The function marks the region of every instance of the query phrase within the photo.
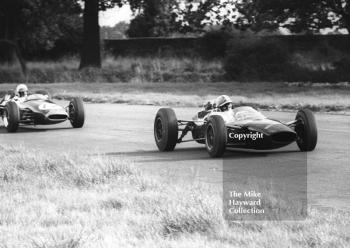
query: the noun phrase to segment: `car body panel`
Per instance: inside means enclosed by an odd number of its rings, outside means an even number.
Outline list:
[[[296,141],[297,135],[293,128],[279,121],[270,119],[251,107],[247,106],[244,106],[235,108],[225,112],[207,111],[200,111],[193,119],[195,126],[192,130],[192,138],[202,141],[198,143],[204,143],[203,139],[205,136],[206,124],[210,117],[210,116],[217,115],[222,117],[225,123],[227,130],[227,147],[238,148],[243,148],[263,150],[267,150],[279,148],[290,144],[295,141]]]
[[[13,98],[15,99],[8,100],[15,102],[19,108],[20,114],[20,125],[44,125],[57,124],[65,121],[69,119],[69,114],[65,108],[49,100],[48,96],[39,94],[34,94],[28,96],[25,100],[19,99]],[[3,106],[7,105],[4,101]]]

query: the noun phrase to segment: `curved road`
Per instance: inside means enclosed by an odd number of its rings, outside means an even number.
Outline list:
[[[69,122],[52,126],[42,126],[27,128],[21,128],[17,133],[11,134],[7,133],[3,127],[0,128],[0,142],[11,145],[17,145],[21,144],[25,147],[37,149],[52,153],[61,152],[77,152],[87,154],[96,154],[101,153],[107,156],[122,156],[132,160],[142,169],[176,180],[180,178],[188,180],[199,181],[221,185],[223,169],[223,159],[213,159],[209,158],[203,146],[192,142],[179,145],[174,152],[159,153],[155,145],[153,135],[153,122],[155,114],[159,107],[155,106],[141,106],[110,104],[86,104],[87,119],[83,129],[72,129]],[[325,207],[332,207],[350,210],[350,123],[350,116],[327,114],[320,113],[316,115],[319,134],[319,140],[315,151],[307,154],[308,198],[309,204]],[[285,152],[269,153],[255,153],[244,151],[229,151],[225,153],[225,158],[242,160],[248,164],[257,159],[266,161],[272,160],[278,156],[283,161],[281,154],[286,154],[290,157],[296,157],[300,154],[296,145],[292,144],[286,148]],[[289,121],[295,118],[295,113],[279,112],[263,112],[266,116],[284,121]],[[199,109],[193,108],[175,108],[178,118],[189,119]]]

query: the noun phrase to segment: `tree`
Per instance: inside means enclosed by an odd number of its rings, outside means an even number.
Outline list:
[[[128,37],[152,37],[167,36],[173,32],[174,32],[176,24],[176,15],[174,11],[177,7],[178,2],[175,0],[166,0],[162,1],[156,0],[149,0],[136,2],[131,1],[131,7],[134,12],[139,12],[137,16],[131,21],[129,28],[127,31]]]
[[[147,37],[168,36],[177,33],[199,33],[204,32],[205,27],[209,24],[221,24],[221,18],[220,13],[225,6],[230,0],[223,1],[221,0],[207,0],[203,1],[185,0],[165,0],[161,1],[157,0],[143,0],[139,1],[135,0],[128,0],[131,8],[136,16],[131,22],[128,32],[129,37]]]
[[[101,67],[100,42],[100,36],[98,18],[98,14],[99,10],[103,11],[109,8],[113,8],[116,5],[120,7],[127,3],[129,4],[132,10],[143,10],[143,16],[138,19],[134,21],[134,24],[138,22],[136,26],[140,26],[140,19],[142,24],[143,24],[146,19],[146,24],[148,20],[156,21],[156,18],[161,11],[162,7],[165,6],[164,2],[157,0],[89,0],[84,0],[85,5],[84,8],[84,16],[83,14],[84,24],[83,49],[82,48],[81,56],[80,69],[87,67]],[[154,25],[152,22],[151,25],[159,27],[161,25]]]
[[[0,62],[12,64],[19,62],[24,75],[26,75],[26,68],[25,61],[22,54],[26,57],[40,57],[40,55],[55,47],[56,43],[61,40],[71,39],[77,40],[76,34],[78,33],[81,8],[79,4],[70,0],[63,0],[59,1],[53,0],[0,0]]]
[[[99,5],[99,0],[85,0],[84,15],[83,14],[84,20],[84,25],[83,46],[81,56],[80,69],[87,67],[101,67],[100,41],[100,37],[98,17]]]
[[[100,39],[100,34],[98,16],[99,10],[105,10],[109,8],[112,8],[116,5],[121,6],[126,3],[126,0],[84,0],[85,5],[84,8],[84,15],[83,13],[84,24],[83,47],[81,53],[80,69],[88,67],[95,67],[100,68],[101,66]]]
[[[0,38],[3,39],[14,41],[16,36],[16,28],[18,23],[18,19],[17,19],[19,15],[20,7],[21,2],[18,0],[2,0],[0,3]]]
[[[26,74],[26,67],[18,48],[18,46],[16,43],[17,21],[17,17],[19,13],[20,5],[20,0],[3,0],[0,4],[0,44],[1,52],[0,50],[1,56],[1,62],[5,62],[11,64],[15,64],[17,59],[19,61],[24,75]]]
[[[56,47],[57,42],[61,40],[66,40],[72,45],[80,42],[82,34],[82,20],[80,16],[83,10],[77,1],[67,0],[62,0],[58,1],[54,0],[24,0],[21,9],[20,23],[21,31],[18,35],[18,40],[23,51],[30,57],[45,57],[46,53]]]
[[[100,32],[102,41],[104,39],[125,39],[126,37],[126,31],[127,31],[129,27],[129,23],[123,21],[118,23],[113,27],[111,27],[105,26],[101,27]]]
[[[27,73],[27,69],[26,64],[20,52],[16,43],[10,40],[5,39],[3,40],[0,39],[0,62],[5,62],[9,64],[15,64],[16,58],[18,61],[23,75],[26,79]]]
[[[241,14],[236,23],[242,27],[246,27],[248,26],[258,30],[265,29],[275,29],[279,27],[283,27],[287,28],[293,32],[309,31],[314,32],[319,32],[320,29],[327,28],[346,28],[350,33],[350,0],[237,0],[236,7]]]
[[[82,10],[80,4],[71,0],[62,0],[58,1],[54,0],[0,0],[0,39],[10,40],[18,45],[26,57],[40,57],[40,54],[50,50],[54,47],[57,41],[67,39],[76,41],[80,39],[81,20],[80,15]]]
[[[178,8],[176,12],[178,16],[178,23],[177,27],[178,31],[182,33],[186,33],[190,32],[193,33],[197,33],[204,32],[204,28],[209,24],[212,25],[217,24],[221,22],[220,9],[225,7],[221,0],[214,0],[198,1],[186,0],[188,1],[183,1],[181,7]]]

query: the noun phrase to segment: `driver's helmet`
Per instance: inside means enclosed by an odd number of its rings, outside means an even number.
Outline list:
[[[222,95],[218,97],[215,100],[215,107],[219,109],[219,110],[223,112],[226,111],[227,111],[232,108],[232,101],[229,96],[225,95]]]
[[[28,87],[24,84],[19,84],[16,88],[15,93],[16,91],[16,95],[20,97],[24,97],[28,95]]]

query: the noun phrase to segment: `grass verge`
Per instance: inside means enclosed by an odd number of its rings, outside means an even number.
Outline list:
[[[28,62],[28,82],[33,83],[81,82],[179,82],[210,82],[223,80],[224,74],[221,60],[206,61],[202,59],[169,57],[165,58],[119,57],[116,59],[108,57],[103,60],[103,65],[101,69],[89,68],[78,70],[79,66],[79,58],[68,58],[56,61],[48,61]],[[11,66],[4,64],[0,66],[0,83],[14,83],[18,81],[22,78],[20,70],[18,66]]]
[[[350,243],[348,232],[350,225],[350,214],[346,212],[331,211],[323,212],[314,209],[310,210],[308,220],[300,222],[290,222],[226,223],[222,216],[220,193],[208,185],[169,181],[153,176],[145,175],[133,166],[131,162],[122,157],[84,157],[73,154],[54,156],[22,148],[0,146],[0,192],[1,196],[0,209],[0,243],[5,247],[214,247],[348,247]]]
[[[295,110],[303,107],[307,107],[314,111],[333,112],[343,112],[348,113],[350,110],[350,86],[347,84],[323,84],[275,83],[264,82],[260,83],[220,82],[222,83],[66,83],[44,84],[29,84],[30,91],[41,89],[49,90],[54,98],[67,100],[74,96],[78,96],[83,98],[85,102],[100,103],[119,103],[145,105],[182,106],[198,107],[202,106],[205,101],[212,99],[222,94],[226,94],[231,96],[236,106],[241,105],[250,105],[265,110]],[[15,84],[0,84],[0,92],[5,93],[7,90],[15,88]]]

